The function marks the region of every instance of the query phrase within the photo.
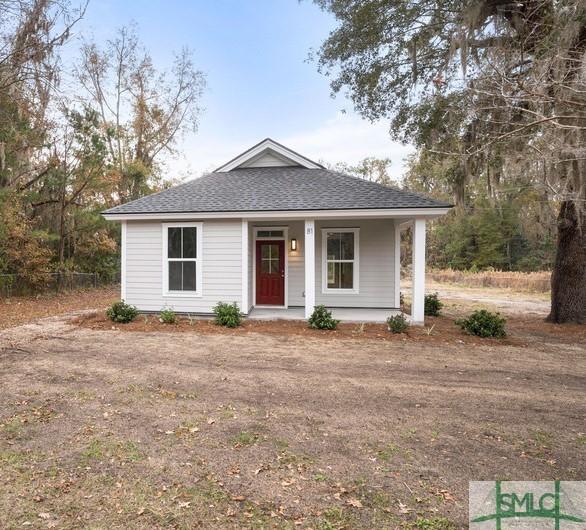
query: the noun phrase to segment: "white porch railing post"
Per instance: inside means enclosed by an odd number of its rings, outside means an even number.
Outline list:
[[[304,258],[305,280],[305,319],[309,318],[315,307],[315,244],[315,223],[313,219],[305,219],[304,242]]]
[[[424,319],[425,278],[425,260],[426,232],[426,223],[425,219],[415,219],[413,223],[412,274],[412,313],[411,318],[413,324],[424,324]]]

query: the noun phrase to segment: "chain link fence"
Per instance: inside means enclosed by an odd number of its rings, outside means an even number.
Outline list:
[[[40,281],[36,281],[33,286],[28,278],[23,275],[17,274],[0,274],[0,297],[25,296],[48,292],[54,292],[71,291],[81,289],[93,288],[106,285],[114,285],[120,282],[120,273],[109,274],[70,272],[55,272],[53,273],[45,273],[40,275]]]

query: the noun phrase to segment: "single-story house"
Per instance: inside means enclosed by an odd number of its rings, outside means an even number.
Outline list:
[[[145,312],[158,311],[167,306],[180,313],[209,314],[218,302],[236,302],[244,314],[296,315],[307,318],[317,304],[323,304],[348,320],[378,320],[400,310],[400,230],[412,225],[413,241],[412,266],[412,323],[423,323],[424,313],[426,221],[446,214],[451,205],[415,193],[381,185],[331,170],[270,139],[265,139],[212,172],[194,180],[102,212],[106,219],[122,222],[121,257],[121,298]]]

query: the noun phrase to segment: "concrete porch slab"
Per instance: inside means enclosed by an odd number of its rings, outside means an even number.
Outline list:
[[[400,310],[384,309],[352,308],[333,308],[331,311],[334,318],[344,322],[355,322],[360,323],[364,322],[379,323],[384,323],[389,316],[400,313]],[[285,309],[279,308],[268,308],[256,307],[252,309],[247,318],[262,320],[305,320],[304,313],[304,308],[300,307],[290,308]]]

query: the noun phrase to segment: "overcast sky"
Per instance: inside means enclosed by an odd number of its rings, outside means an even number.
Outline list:
[[[351,102],[341,97],[331,98],[328,78],[317,72],[316,64],[308,60],[309,51],[318,47],[334,26],[334,20],[309,1],[282,0],[90,0],[86,18],[77,29],[78,34],[93,35],[98,42],[111,38],[116,28],[133,21],[137,23],[141,39],[150,51],[157,67],[166,69],[172,61],[173,53],[186,45],[193,50],[195,63],[206,74],[207,86],[202,103],[204,108],[198,133],[185,139],[180,146],[181,156],[168,165],[173,178],[195,177],[222,164],[267,136],[315,160],[352,163],[368,156],[391,157],[396,178],[402,174],[404,158],[412,149],[390,141],[387,122],[372,124],[362,119],[353,111]]]

